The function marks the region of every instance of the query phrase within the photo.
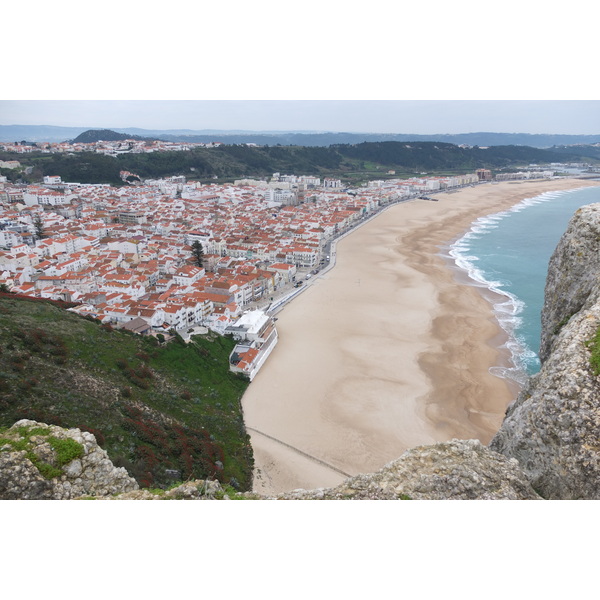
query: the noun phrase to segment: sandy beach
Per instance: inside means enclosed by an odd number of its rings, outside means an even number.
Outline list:
[[[438,202],[417,200],[391,207],[338,242],[335,268],[311,281],[309,288],[278,314],[279,343],[244,395],[242,405],[255,456],[254,491],[267,494],[302,488],[310,489],[336,485],[348,475],[376,471],[411,447],[457,438],[476,438],[487,444],[500,425],[507,405],[515,398],[516,387],[488,373],[491,366],[508,365],[509,353],[502,347],[506,337],[495,320],[488,292],[470,284],[466,276],[444,259],[442,250],[464,233],[477,217],[501,211],[541,192],[595,185],[599,183],[573,179],[480,185],[453,193],[437,193]]]

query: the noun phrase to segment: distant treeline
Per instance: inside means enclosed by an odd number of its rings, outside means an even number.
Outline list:
[[[51,154],[33,153],[17,157],[23,165],[31,167],[29,174],[14,170],[2,170],[11,181],[22,180],[30,182],[41,181],[44,175],[60,175],[64,181],[121,185],[120,170],[128,170],[143,178],[156,178],[180,175],[199,180],[271,176],[274,172],[343,177],[347,174],[382,172],[393,170],[404,173],[446,171],[471,171],[478,168],[509,168],[533,163],[542,164],[553,162],[600,161],[600,148],[591,146],[559,147],[545,150],[524,146],[492,146],[488,148],[463,148],[453,144],[438,142],[391,142],[366,142],[358,144],[340,144],[328,147],[224,145],[216,148],[199,148],[187,151],[159,152],[121,155],[114,157],[93,153]],[[0,160],[15,160],[15,154],[0,153]]]
[[[600,143],[600,135],[565,135],[481,132],[477,133],[425,135],[406,134],[347,133],[341,132],[311,133],[281,133],[277,134],[259,133],[217,133],[195,134],[177,134],[156,131],[147,133],[163,140],[177,142],[198,142],[202,143],[219,142],[226,144],[237,144],[252,143],[260,145],[327,146],[343,144],[358,144],[364,142],[379,142],[383,141],[400,142],[438,142],[472,146],[517,145],[538,148],[548,148],[559,145],[588,144]]]
[[[134,128],[119,128],[110,130],[113,137],[107,137],[107,130],[102,130],[102,139],[158,139],[177,142],[221,142],[228,145],[252,143],[262,145],[321,146],[325,147],[340,144],[356,144],[364,142],[392,141],[397,142],[440,142],[473,146],[517,145],[538,148],[578,144],[592,145],[600,142],[600,135],[534,134],[523,133],[477,132],[453,134],[379,133],[322,132],[297,131],[293,132],[209,130],[154,130]],[[90,128],[71,127],[13,125],[0,125],[0,141],[13,142],[17,140],[60,142],[73,139],[85,133],[88,142],[98,138],[98,131]]]

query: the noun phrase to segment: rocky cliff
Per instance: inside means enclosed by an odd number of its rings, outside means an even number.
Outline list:
[[[567,324],[571,317],[581,310],[588,301],[595,302],[598,298],[598,289],[600,270],[600,204],[591,204],[577,210],[557,246],[549,262],[542,315],[542,328],[540,350],[540,357],[543,362],[548,358],[553,344],[563,327]]]
[[[413,448],[407,451],[398,459],[389,463],[377,473],[358,475],[350,478],[334,488],[309,491],[297,490],[277,496],[278,499],[295,500],[307,499],[386,500],[404,499],[425,500],[541,499],[531,486],[516,460],[505,457],[489,449],[476,440],[452,440],[447,442]]]
[[[313,490],[297,490],[271,498],[284,500],[318,499],[600,499],[600,377],[591,362],[595,345],[600,358],[600,247],[600,203],[578,209],[550,261],[542,320],[542,368],[528,383],[507,412],[501,428],[487,447],[475,440],[457,440],[411,449],[376,473],[351,477],[337,487]],[[241,494],[222,488],[216,481],[190,481],[168,491],[141,490],[123,469],[115,468],[91,434],[28,421],[20,421],[0,436],[0,499],[64,499],[80,497],[127,499],[193,499],[262,498],[254,493]]]
[[[517,460],[535,489],[546,499],[600,499],[600,381],[591,362],[593,342],[600,327],[600,203],[578,209],[550,260],[542,318],[541,371],[531,378],[516,400],[509,408],[499,431],[490,443],[490,448]]]
[[[492,451],[476,440],[454,440],[429,446],[422,446],[408,451],[376,473],[354,476],[335,488],[311,490],[297,490],[268,498],[250,493],[240,493],[224,488],[216,481],[197,480],[186,482],[170,490],[141,490],[123,468],[115,468],[104,452],[97,444],[92,434],[74,429],[68,430],[22,419],[0,437],[0,499],[58,499],[95,498],[125,500],[201,499],[266,499],[299,500],[351,499],[358,500],[387,499],[539,499],[515,460]]]
[[[107,496],[137,489],[139,484],[122,468],[114,467],[106,452],[99,447],[93,434],[75,429],[66,429],[29,420],[22,420],[0,435],[0,499],[33,499],[69,499],[85,496]]]

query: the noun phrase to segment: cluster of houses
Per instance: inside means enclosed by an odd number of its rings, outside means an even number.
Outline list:
[[[219,142],[204,143],[190,142],[173,142],[158,140],[147,140],[128,139],[116,141],[100,141],[88,143],[78,142],[36,142],[36,144],[0,142],[0,150],[22,154],[28,154],[33,152],[52,153],[66,153],[91,152],[115,156],[126,153],[146,153],[172,151],[186,151],[195,148],[212,148],[223,144]]]
[[[235,325],[243,314],[270,299],[320,264],[327,243],[385,205],[414,196],[477,182],[477,174],[445,178],[376,181],[355,190],[343,189],[338,180],[276,175],[269,181],[241,180],[232,185],[208,185],[175,177],[122,187],[61,182],[60,177],[47,177],[43,185],[15,185],[0,180],[0,286],[20,295],[69,301],[78,305],[70,310],[144,335],[175,331],[184,333],[200,325],[222,334]],[[257,345],[238,354],[237,369],[245,366]],[[191,246],[198,241],[203,249],[202,265],[194,260]]]

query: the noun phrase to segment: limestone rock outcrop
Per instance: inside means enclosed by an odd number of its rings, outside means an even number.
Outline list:
[[[99,447],[93,434],[75,429],[66,429],[29,420],[21,420],[0,435],[0,499],[12,500],[17,499],[70,499],[83,496],[102,497],[134,490],[139,487],[136,481],[130,477],[125,469],[115,467],[104,450]]]
[[[541,499],[532,488],[516,460],[507,458],[489,449],[476,440],[452,440],[447,442],[413,448],[407,451],[399,458],[389,463],[376,473],[357,475],[332,488],[309,491],[297,490],[277,496],[278,499],[314,499],[393,500],[402,499],[423,500],[492,500]]]
[[[540,350],[540,358],[543,363],[549,356],[553,343],[563,327],[575,313],[581,310],[590,297],[597,298],[598,290],[592,293],[599,283],[600,265],[600,204],[592,204],[579,208],[570,221],[566,231],[562,236],[549,262],[544,297],[544,304],[542,312],[542,328]]]
[[[490,443],[490,448],[507,456],[517,459],[533,486],[543,497],[551,499],[600,499],[600,378],[595,374],[590,361],[590,345],[600,326],[600,203],[580,208],[572,219],[550,262],[542,320],[542,343],[544,348],[541,371],[531,378],[516,400],[509,408],[499,431]]]
[[[555,343],[555,348],[536,376],[531,379],[508,410],[500,430],[490,443],[490,448],[518,460],[535,489],[547,499],[600,499],[600,388],[597,376],[593,374],[590,364],[590,352],[584,342],[593,338],[600,324],[600,303],[587,311],[578,313],[564,329]]]
[[[183,483],[169,490],[151,490],[141,489],[106,498],[112,500],[205,500],[224,499],[226,494],[219,482],[212,480],[196,480]]]
[[[255,493],[239,493],[223,489],[218,482],[201,480],[187,482],[167,491],[139,490],[111,497],[115,500],[156,500],[179,499],[197,500],[214,499],[310,500],[403,500],[493,499],[509,500],[542,499],[535,492],[515,459],[509,459],[485,447],[477,440],[452,440],[448,442],[418,447],[407,451],[398,459],[389,463],[376,473],[359,475],[349,478],[336,487],[311,490],[298,489],[287,493],[264,497]]]

